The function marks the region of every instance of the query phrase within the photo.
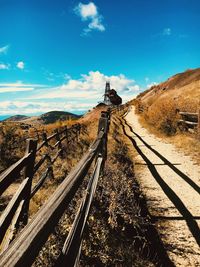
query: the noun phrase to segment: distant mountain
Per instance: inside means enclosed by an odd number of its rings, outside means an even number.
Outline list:
[[[13,116],[12,116],[6,119],[3,120],[5,121],[20,121],[28,119],[30,117],[23,115],[15,115]]]
[[[53,123],[57,121],[62,121],[72,119],[77,119],[81,117],[81,116],[75,114],[69,113],[71,112],[57,111],[52,111],[48,112],[39,116],[40,120],[42,120],[44,123],[45,124]]]
[[[0,115],[0,122],[5,120],[11,117],[10,115]]]
[[[81,116],[68,112],[62,111],[51,111],[38,116],[33,116],[31,117],[23,115],[18,115],[12,116],[2,121],[17,122],[21,122],[29,124],[48,124],[53,123],[57,121],[62,121],[72,119],[72,120],[80,118]]]

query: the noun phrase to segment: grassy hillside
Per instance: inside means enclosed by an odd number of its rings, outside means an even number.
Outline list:
[[[141,112],[144,119],[149,125],[164,133],[168,135],[172,135],[176,133],[178,129],[177,122],[179,118],[176,112],[177,109],[182,111],[193,112],[197,112],[200,107],[200,68],[193,70],[188,70],[182,73],[174,75],[166,81],[158,85],[152,87],[148,90],[140,94],[134,102],[136,105],[138,112]]]
[[[158,85],[154,86],[138,95],[138,97],[130,102],[130,104],[134,104],[136,108],[136,112],[140,114],[140,121],[144,127],[156,135],[163,138],[167,138],[167,142],[170,142],[174,144],[186,154],[190,154],[196,163],[200,165],[200,140],[197,133],[197,128],[195,129],[195,133],[191,134],[187,131],[183,131],[184,129],[178,122],[182,117],[176,112],[177,110],[196,113],[200,108],[200,68],[192,70],[188,70],[173,76],[166,81]]]

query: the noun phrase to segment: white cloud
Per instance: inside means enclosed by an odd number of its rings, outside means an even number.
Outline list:
[[[163,29],[162,35],[166,36],[170,36],[172,33],[172,32],[171,28],[167,28]]]
[[[8,86],[17,87],[36,87],[40,88],[44,87],[48,87],[47,85],[41,84],[33,84],[23,83],[22,81],[18,81],[14,83],[0,83],[0,87],[5,87],[3,86],[8,87],[6,86],[10,87]]]
[[[65,79],[63,80],[67,80],[71,79],[71,76],[69,74],[65,73],[63,77]]]
[[[0,64],[0,70],[7,70],[11,67],[10,66],[9,64],[1,63]]]
[[[179,34],[178,37],[182,39],[189,38],[189,35],[187,34]]]
[[[95,102],[101,101],[104,93],[106,81],[110,81],[111,87],[112,88],[116,89],[119,94],[125,99],[129,98],[131,99],[136,92],[140,89],[139,85],[135,84],[135,80],[129,79],[123,74],[108,76],[98,71],[91,71],[87,74],[82,74],[80,79],[74,80],[76,79],[69,79],[66,83],[61,86],[49,89],[41,92],[41,93],[34,96],[35,99],[52,99],[57,98],[75,99],[79,100],[80,103],[84,101],[89,99]]]
[[[79,3],[78,7],[78,11],[83,19],[86,19],[97,16],[98,14],[96,5],[92,2],[88,3],[90,4],[85,4]]]
[[[16,66],[18,66],[16,67],[22,70],[24,69],[25,65],[26,64],[22,61],[19,61]]]
[[[103,17],[98,13],[98,9],[96,5],[92,2],[91,2],[87,4],[79,3],[78,5],[74,10],[77,15],[80,16],[83,21],[90,21],[88,25],[88,27],[83,30],[84,35],[86,35],[93,30],[101,31],[101,32],[105,31],[105,27],[102,23]]]
[[[152,82],[149,84],[147,84],[147,89],[152,88],[150,87],[154,86],[159,84],[156,82]]]
[[[25,115],[32,114],[40,114],[54,110],[61,111],[65,110],[68,111],[74,112],[75,111],[81,113],[79,112],[85,113],[83,112],[91,108],[91,106],[93,106],[96,104],[85,103],[81,103],[73,102],[69,103],[63,102],[56,102],[52,103],[50,102],[46,102],[20,101],[2,101],[4,102],[0,102],[0,107],[1,115],[14,115],[21,114]]]
[[[97,71],[91,71],[87,74],[82,74],[79,79],[73,79],[68,76],[68,79],[63,85],[51,88],[44,85],[34,84],[26,84],[19,81],[15,83],[0,83],[0,93],[10,92],[19,92],[14,96],[10,93],[9,98],[10,101],[0,101],[0,112],[2,115],[11,114],[27,114],[42,113],[53,110],[64,110],[74,112],[84,112],[93,107],[103,100],[106,81],[110,82],[112,88],[116,89],[118,94],[122,97],[123,103],[134,98],[140,88],[133,79],[128,78],[122,74],[109,76]],[[19,91],[30,91],[28,96],[22,98]]]
[[[57,73],[55,73],[51,72],[45,68],[42,68],[44,76],[45,76],[47,80],[52,82],[53,81],[62,79],[64,81],[69,80],[71,78],[69,74],[61,72]]]
[[[0,93],[14,92],[25,91],[31,91],[35,89],[32,87],[0,87]]]
[[[91,30],[95,29],[93,30],[105,31],[105,27],[104,26],[101,22],[100,17],[95,17],[95,19],[94,17],[90,23],[89,22],[88,28]]]
[[[0,54],[6,54],[9,48],[9,45],[5,45],[7,46],[0,47]]]
[[[24,84],[20,81],[19,81],[15,83],[0,83],[0,93],[16,92],[25,91],[32,91],[37,88],[39,88],[46,87],[46,86],[38,84]]]

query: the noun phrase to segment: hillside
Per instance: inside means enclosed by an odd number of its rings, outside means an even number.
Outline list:
[[[190,109],[190,111],[195,110],[197,107],[199,103],[200,93],[200,68],[192,70],[188,70],[182,73],[177,74],[171,77],[166,81],[154,86],[142,93],[137,97],[137,99],[148,106],[150,106],[156,102],[159,102],[161,99],[166,98],[177,102],[177,106],[180,105],[180,106],[185,103],[186,104],[191,104]]]
[[[15,115],[13,116],[12,116],[8,118],[3,120],[4,121],[20,121],[28,119],[30,117],[23,115]]]
[[[45,125],[46,124],[53,123],[57,121],[63,121],[71,119],[76,119],[80,117],[80,116],[67,112],[61,111],[52,111],[41,115],[39,118],[39,119],[43,121]]]
[[[177,115],[176,110],[191,112],[197,112],[200,106],[200,68],[192,70],[188,70],[182,73],[177,74],[171,77],[166,81],[152,87],[139,95],[138,96],[135,101],[136,105],[138,111],[142,112],[143,117],[147,123],[157,129],[162,131],[169,135],[173,134],[177,132]]]
[[[34,116],[30,117],[23,115],[18,115],[12,116],[7,119],[3,120],[5,121],[14,122],[22,122],[23,120],[23,123],[40,124],[47,124],[54,123],[58,121],[60,121],[71,120],[80,118],[80,116],[69,112],[61,111],[51,111],[38,116]]]

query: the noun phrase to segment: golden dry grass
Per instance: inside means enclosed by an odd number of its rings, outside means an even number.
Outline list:
[[[151,260],[145,258],[149,252],[149,244],[141,228],[143,223],[144,217],[140,218],[141,208],[136,199],[136,194],[139,200],[142,199],[135,183],[134,176],[134,165],[130,158],[126,143],[125,143],[117,120],[113,117],[108,138],[108,157],[104,172],[100,177],[97,190],[89,218],[83,244],[80,266],[152,266]],[[32,217],[51,195],[56,189],[80,158],[85,152],[89,145],[97,137],[97,131],[98,121],[101,111],[106,108],[98,108],[89,113],[82,119],[78,121],[87,126],[87,130],[80,136],[79,144],[65,144],[66,154],[64,158],[58,158],[53,167],[54,174],[55,178],[48,178],[43,186],[30,202],[30,215]],[[33,266],[53,266],[59,254],[65,239],[69,231],[79,204],[84,192],[89,176],[87,176],[76,196],[70,204],[66,212],[62,217],[54,232],[49,238],[45,245],[42,249]],[[63,125],[54,124],[45,128],[48,134],[54,131],[54,127],[63,126]],[[42,169],[41,169],[36,179],[37,180]],[[145,218],[145,223],[147,226],[147,221]],[[43,154],[46,151],[44,147]],[[143,253],[143,249],[147,254]]]
[[[200,108],[200,69],[195,70],[189,70],[183,73],[178,74],[170,78],[165,82],[153,87],[139,95],[132,103],[136,108],[136,113],[140,113],[140,121],[143,126],[156,135],[176,145],[178,148],[191,155],[197,164],[200,164],[200,141],[197,136],[197,134],[191,134],[186,132],[182,132],[177,121],[181,119],[181,117],[176,111],[178,110],[188,112],[197,113]]]

